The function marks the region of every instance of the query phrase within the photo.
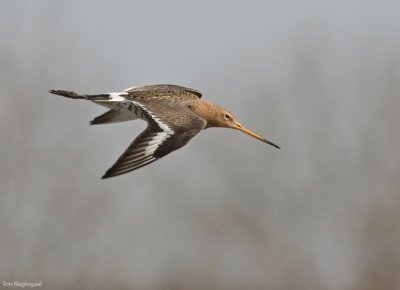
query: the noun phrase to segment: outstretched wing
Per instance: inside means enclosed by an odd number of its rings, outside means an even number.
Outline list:
[[[169,94],[178,95],[183,92],[194,96],[197,98],[201,98],[202,97],[202,93],[200,91],[193,89],[181,86],[168,84],[161,84],[157,85],[151,85],[139,87],[132,87],[124,90],[124,93],[125,92],[134,96],[137,95],[144,95],[142,94],[155,96],[160,95],[167,95]]]
[[[153,162],[175,150],[180,148],[185,145],[188,141],[205,127],[206,121],[179,103],[153,102],[147,104],[134,102],[135,104],[143,113],[148,122],[148,126],[131,144],[110,169],[108,169],[102,178],[107,178],[126,173],[134,170]]]
[[[121,122],[133,120],[138,119],[138,116],[133,113],[130,111],[109,110],[101,115],[96,117],[91,121],[90,120],[90,125],[105,124]]]

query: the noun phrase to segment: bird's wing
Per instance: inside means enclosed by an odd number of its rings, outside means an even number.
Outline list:
[[[90,123],[91,125],[104,124],[114,123],[127,121],[134,120],[138,118],[138,116],[134,114],[130,111],[124,111],[110,110],[93,119]]]
[[[193,89],[181,86],[168,84],[161,84],[157,85],[152,85],[137,87],[132,87],[124,90],[126,93],[135,95],[136,93],[141,94],[143,93],[148,94],[152,94],[175,93],[181,91],[192,94],[198,98],[202,98],[202,94],[200,91]]]
[[[153,162],[169,153],[182,147],[194,136],[204,128],[206,124],[205,120],[182,105],[176,103],[154,102],[148,103],[141,103],[135,102],[135,104],[143,113],[148,122],[148,126],[131,144],[110,169],[108,169],[102,178],[107,178],[126,173],[134,170]]]

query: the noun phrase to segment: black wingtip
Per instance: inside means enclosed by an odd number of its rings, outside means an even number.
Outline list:
[[[119,175],[121,174],[113,174],[108,171],[106,171],[101,178],[102,179],[106,179],[114,177]]]

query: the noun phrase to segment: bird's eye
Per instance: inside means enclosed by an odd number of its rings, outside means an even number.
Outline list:
[[[231,116],[228,114],[226,114],[224,115],[225,119],[231,119]]]

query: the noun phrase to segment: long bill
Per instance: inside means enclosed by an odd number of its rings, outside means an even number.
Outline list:
[[[241,131],[261,141],[271,145],[276,148],[280,149],[280,147],[272,142],[263,137],[248,129],[239,123],[236,123],[236,129]]]

